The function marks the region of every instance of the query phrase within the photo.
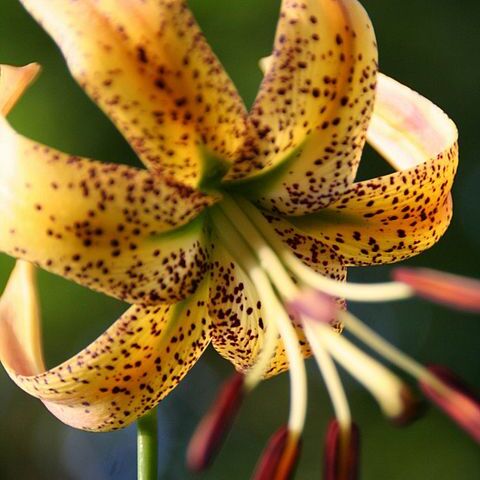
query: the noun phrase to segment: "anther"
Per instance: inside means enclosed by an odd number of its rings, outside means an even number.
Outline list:
[[[243,400],[245,394],[244,383],[244,376],[237,372],[233,377],[226,382],[221,388],[213,404],[198,426],[190,441],[187,452],[187,465],[192,471],[199,472],[205,470],[212,462],[219,450],[234,421]]]
[[[440,366],[430,366],[428,369],[446,388],[438,388],[426,381],[420,381],[420,386],[425,396],[433,402],[472,437],[476,441],[480,444],[480,399],[477,393],[472,391],[466,384],[447,368]]]
[[[251,480],[287,480],[292,478],[295,470],[300,450],[300,441],[299,436],[289,431],[287,427],[283,426],[273,434],[260,458]]]
[[[396,268],[393,273],[393,278],[397,281],[405,284],[412,288],[416,295],[427,299],[434,302],[449,306],[456,309],[478,313],[480,313],[480,281],[475,279],[468,278],[451,274],[423,268]]]
[[[359,473],[360,432],[357,426],[353,422],[350,426],[350,429],[346,430],[342,428],[338,421],[334,419],[329,423],[326,436],[324,455],[324,480],[357,480]]]

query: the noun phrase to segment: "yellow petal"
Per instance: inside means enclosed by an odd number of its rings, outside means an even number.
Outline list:
[[[50,34],[62,50],[73,75],[88,94],[114,122],[146,165],[166,176],[193,186],[222,173],[229,161],[237,157],[245,140],[246,126],[246,110],[231,81],[206,42],[184,0],[93,0],[77,1],[53,0],[22,0],[23,4]],[[226,164],[213,158],[222,157]]]
[[[132,302],[178,301],[194,291],[205,272],[207,259],[202,218],[194,218],[214,199],[183,186],[162,180],[144,171],[125,166],[104,164],[65,154],[22,137],[13,130],[4,118],[0,118],[0,250],[18,258],[22,258],[89,287]],[[0,71],[7,73],[12,82],[5,84],[2,80],[3,92],[18,92],[25,70],[13,70],[0,67]]]
[[[374,101],[377,66],[377,52],[373,28],[363,7],[355,0],[284,0],[276,36],[274,51],[252,112],[252,120],[261,139],[259,153],[254,162],[248,160],[235,164],[229,178],[246,195],[258,201],[268,209],[291,215],[298,215],[315,211],[329,204],[353,182],[359,162]]]
[[[6,116],[31,82],[33,82],[36,76],[38,75],[40,68],[38,64],[30,64],[23,67],[18,67],[3,65],[0,68],[0,114]]]
[[[282,241],[294,254],[299,259],[310,268],[316,272],[338,281],[344,281],[346,278],[347,271],[341,260],[331,248],[317,239],[301,231],[284,218],[273,214],[264,214],[276,233]]]
[[[397,168],[404,169],[396,173],[355,184],[325,210],[313,215],[290,219],[296,226],[328,245],[349,265],[362,265],[395,262],[419,253],[437,242],[448,226],[452,215],[451,189],[458,162],[457,129],[447,115],[432,103],[412,90],[383,75],[379,79],[377,100],[368,137],[373,146]]]
[[[264,214],[278,236],[286,247],[290,249],[293,254],[313,271],[325,277],[341,282],[347,281],[347,269],[345,265],[338,255],[326,244],[307,234],[285,219],[277,215],[271,214]],[[335,317],[330,320],[330,326],[340,332],[344,328]],[[336,298],[336,303],[339,309],[346,309],[346,304],[345,299],[341,298]]]
[[[238,371],[244,372],[255,363],[256,358],[263,346],[268,325],[266,318],[266,312],[269,306],[262,304],[258,293],[248,276],[221,244],[217,244],[213,253],[209,311],[213,322],[212,341],[215,348],[221,355],[232,363]],[[276,350],[271,362],[266,371],[265,378],[271,377],[288,369],[288,364],[283,343],[279,338]],[[310,351],[301,328],[297,327],[300,345],[306,358],[310,355]]]
[[[61,420],[74,427],[94,431],[104,431],[117,429],[127,425],[153,407],[180,382],[208,345],[210,337],[210,322],[205,308],[209,282],[204,282],[192,298],[174,305],[162,305],[151,307],[133,306],[100,337],[77,355],[51,370],[45,371],[41,355],[39,335],[39,317],[32,266],[23,262],[18,262],[0,302],[0,358],[9,375],[22,389],[43,401],[49,410]]]

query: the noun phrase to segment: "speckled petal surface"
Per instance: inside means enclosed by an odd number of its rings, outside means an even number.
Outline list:
[[[255,159],[236,163],[227,179],[240,179],[236,187],[266,208],[290,215],[298,215],[315,211],[329,204],[353,182],[359,162],[374,101],[377,66],[377,50],[373,28],[366,12],[356,0],[283,0],[273,53],[268,62],[265,77],[250,116],[260,138],[259,153]]]
[[[197,193],[185,192],[183,187],[175,187],[159,183],[147,172],[120,165],[109,165],[64,154],[21,137],[11,130],[4,120],[0,119],[0,250],[18,258],[22,258],[79,283],[130,302],[177,300],[194,291],[205,271],[207,262],[202,217],[192,220],[187,226],[180,226],[193,217],[206,205]],[[176,221],[180,228],[174,229]]]
[[[74,1],[60,0],[21,0],[25,6],[54,39],[61,49],[75,78],[93,100],[102,108],[123,134],[144,163],[157,172],[194,187],[204,180],[219,174],[229,162],[240,155],[245,139],[247,121],[245,108],[232,83],[206,42],[185,2],[181,0],[91,0]],[[215,161],[212,157],[221,157],[224,161]]]
[[[214,199],[182,185],[165,182],[144,171],[121,165],[104,164],[62,153],[22,137],[13,130],[4,117],[0,117],[0,250],[13,256],[33,262],[46,269],[89,287],[132,302],[178,301],[194,291],[206,270],[208,261],[205,247],[202,217],[196,217]],[[35,66],[17,68],[0,66],[1,111],[6,114],[12,104],[37,71]]]
[[[77,355],[51,370],[44,371],[39,338],[39,318],[32,264],[19,261],[0,300],[0,358],[9,375],[24,390],[43,401],[49,410],[61,420],[71,426],[92,431],[107,431],[124,427],[153,407],[177,385],[197,360],[209,343],[211,326],[206,309],[206,298],[208,294],[208,281],[204,282],[192,298],[175,305],[162,305],[149,307],[133,306],[100,337]]]
[[[330,206],[317,214],[290,219],[299,229],[312,235],[331,247],[349,265],[363,265],[395,262],[419,253],[435,244],[448,227],[452,214],[452,202],[450,193],[458,162],[457,129],[445,113],[428,100],[392,79],[381,74],[379,78],[376,106],[368,136],[369,140],[389,162],[397,168],[404,169],[396,173],[355,184]]]
[[[269,305],[262,305],[259,295],[248,276],[221,244],[216,244],[213,253],[210,291],[209,310],[213,325],[212,338],[213,345],[219,353],[233,364],[238,371],[244,372],[253,364],[263,345],[268,324],[266,320],[266,310]],[[273,376],[284,371],[289,367],[282,341],[279,339],[277,349],[271,363],[266,372],[265,378]],[[310,355],[310,350],[307,344],[301,328],[297,327],[301,348],[306,357]]]
[[[268,213],[263,213],[273,228],[276,234],[298,259],[314,271],[322,275],[340,282],[346,281],[347,277],[347,268],[338,255],[327,244],[312,236],[307,234],[299,229],[287,220],[277,215]],[[329,324],[340,332],[343,328],[337,320],[332,318]],[[336,298],[337,306],[342,309],[346,307],[346,301],[342,298]]]
[[[330,247],[316,238],[302,232],[286,219],[274,214],[264,212],[264,216],[269,222],[278,236],[287,247],[293,252],[295,256],[313,270],[335,280],[341,281],[345,281],[347,271],[340,259]]]

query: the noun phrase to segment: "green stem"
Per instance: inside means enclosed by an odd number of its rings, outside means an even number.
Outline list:
[[[158,463],[157,452],[158,440],[157,417],[156,407],[148,413],[137,420],[137,480],[156,480],[158,475]]]

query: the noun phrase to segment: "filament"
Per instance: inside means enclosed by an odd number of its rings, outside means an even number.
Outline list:
[[[304,319],[304,326],[306,335],[312,349],[313,354],[320,370],[333,405],[335,415],[342,430],[345,432],[349,431],[351,426],[351,414],[346,394],[339,375],[331,356],[327,352],[320,336],[316,335],[315,331],[311,328],[309,319]]]
[[[307,394],[307,387],[305,367],[302,354],[300,349],[297,335],[288,315],[279,301],[267,276],[255,260],[248,244],[239,237],[238,232],[225,214],[218,209],[213,209],[214,224],[222,228],[216,228],[216,232],[225,245],[231,246],[228,250],[245,270],[257,288],[260,296],[266,307],[268,325],[267,330],[273,325],[278,329],[284,344],[289,366],[291,399],[289,421],[289,427],[290,431],[300,434],[303,429],[306,414]],[[276,336],[272,334],[268,342],[268,351],[265,345],[257,360],[261,365],[247,373],[248,384],[251,388],[263,378],[276,347]]]
[[[349,330],[359,339],[392,363],[405,371],[417,379],[420,380],[440,392],[446,392],[447,387],[441,382],[427,369],[386,340],[379,335],[349,312],[343,311],[338,314],[340,320],[348,331]]]
[[[332,296],[341,297],[345,298],[349,300],[367,302],[380,302],[398,300],[409,298],[413,296],[414,292],[412,288],[400,282],[390,282],[371,284],[342,283],[314,272],[297,258],[286,248],[266,218],[254,207],[247,201],[239,197],[235,197],[235,201],[239,204],[249,218],[268,241],[271,246],[283,263],[297,278],[310,287],[321,291]]]

